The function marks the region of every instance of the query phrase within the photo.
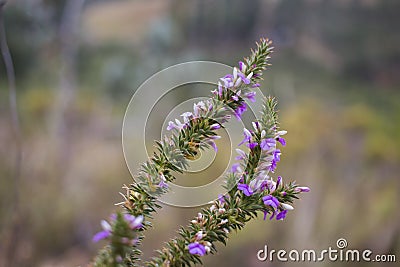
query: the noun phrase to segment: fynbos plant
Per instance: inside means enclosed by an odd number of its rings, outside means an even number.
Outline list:
[[[212,93],[209,99],[194,104],[193,111],[182,113],[182,120],[170,121],[167,128],[172,133],[156,143],[157,150],[149,160],[143,164],[133,183],[128,186],[124,184],[123,202],[119,203],[124,210],[111,215],[109,221],[101,221],[103,230],[94,236],[93,241],[107,240],[108,245],[102,249],[93,261],[92,266],[138,266],[143,264],[140,260],[141,251],[139,247],[144,237],[145,230],[152,226],[151,221],[153,212],[162,207],[157,202],[157,197],[168,191],[168,183],[175,179],[174,173],[184,171],[188,166],[188,160],[196,156],[200,150],[212,147],[216,152],[218,149],[214,141],[220,138],[216,132],[234,115],[238,120],[247,109],[245,98],[253,102],[257,100],[254,88],[258,88],[263,72],[268,65],[269,56],[272,51],[271,42],[267,39],[261,39],[249,57],[240,62],[238,67],[233,68],[232,72],[221,78],[216,89]],[[282,137],[287,131],[280,130],[276,108],[277,102],[273,97],[264,98],[263,110],[260,118],[252,123],[253,129],[244,129],[244,139],[239,145],[248,147],[248,153],[238,148],[236,162],[226,176],[226,186],[227,192],[201,211],[189,224],[187,228],[180,228],[177,237],[167,243],[150,262],[143,263],[147,266],[188,266],[201,262],[201,257],[216,251],[215,245],[219,242],[226,244],[230,231],[242,229],[248,221],[260,214],[271,219],[283,220],[289,211],[294,208],[290,205],[300,192],[309,192],[309,187],[301,187],[293,182],[285,184],[279,175],[275,182],[270,174],[275,172],[281,153],[279,146],[285,146],[287,141]]]

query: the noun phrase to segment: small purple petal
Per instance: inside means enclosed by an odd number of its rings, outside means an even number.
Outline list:
[[[310,190],[310,188],[308,187],[296,187],[295,192],[309,192]]]
[[[250,142],[252,135],[250,131],[245,128],[244,129],[244,138],[239,144],[239,146],[246,142]]]
[[[237,173],[235,172],[241,171],[240,164],[238,163],[236,163],[232,165],[231,170],[232,173]]]
[[[188,245],[189,253],[195,255],[203,256],[207,253],[206,252],[205,246],[196,242],[195,243],[191,243]]]
[[[270,171],[274,173],[277,167],[277,163],[274,159],[271,163],[270,168],[269,166],[269,171]]]
[[[226,202],[225,200],[225,196],[223,194],[219,194],[218,199],[218,201],[222,204]]]
[[[247,143],[247,147],[248,147],[252,150],[259,145],[258,144],[257,142],[252,142],[248,144]]]
[[[269,150],[274,147],[275,147],[276,141],[272,138],[266,138],[268,139],[263,139],[260,144],[261,149],[265,151]]]
[[[157,185],[161,188],[168,188],[168,184],[164,181],[162,181]]]
[[[92,242],[97,242],[103,239],[105,239],[111,236],[111,232],[107,231],[104,230],[104,231],[99,232],[95,234],[92,240],[94,241]]]
[[[250,185],[244,184],[239,183],[237,187],[238,187],[238,190],[241,190],[243,193],[244,194],[247,196],[251,196],[253,193],[254,195],[254,193],[249,186]]]
[[[265,205],[270,206],[275,209],[279,206],[280,203],[279,203],[278,199],[271,195],[266,195],[268,196],[264,196],[262,199]]]
[[[253,73],[251,73],[247,76],[246,77],[243,73],[239,73],[237,74],[243,83],[247,85],[250,84],[251,80],[250,79],[253,75]]]
[[[268,185],[268,181],[263,181],[260,186],[260,190],[263,191],[268,188],[269,188]]]
[[[215,152],[218,152],[218,148],[215,142],[211,141],[211,145],[213,148]]]
[[[218,94],[221,98],[222,97],[223,89],[223,88],[220,82],[218,84]]]
[[[141,215],[137,217],[136,217],[130,214],[124,214],[124,219],[129,225],[129,226],[132,230],[142,228],[143,216]]]
[[[287,145],[286,144],[286,140],[284,138],[280,137],[278,137],[278,143],[279,141],[282,145],[283,146]]]
[[[247,105],[243,102],[240,106],[239,105],[235,111],[235,115],[238,120],[242,119],[241,118],[241,116],[247,109]]]
[[[256,97],[256,92],[250,92],[248,93],[244,96],[250,100],[250,101],[254,103],[255,101],[256,103],[255,95]]]
[[[277,214],[276,219],[277,220],[282,220],[286,217],[287,211],[288,210],[285,210],[281,211],[281,212]]]
[[[275,159],[278,163],[280,161],[280,157],[281,153],[280,149],[276,149],[274,152],[273,157],[274,155],[274,161]]]
[[[239,61],[239,69],[242,73],[245,69],[246,65],[243,63],[245,62]]]
[[[176,126],[174,122],[170,121],[169,122],[167,128],[168,132],[169,131],[176,128]]]
[[[276,188],[278,188],[279,184],[280,185],[282,178],[281,176],[278,176],[276,184]]]
[[[211,125],[210,129],[212,130],[216,130],[221,128],[220,124],[216,123],[212,125]]]

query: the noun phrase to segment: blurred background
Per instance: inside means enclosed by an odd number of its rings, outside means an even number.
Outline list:
[[[235,66],[262,35],[274,41],[275,51],[272,56],[272,67],[265,72],[262,91],[278,97],[282,129],[288,130],[287,141],[277,173],[286,181],[294,180],[313,189],[294,204],[295,208],[283,222],[254,220],[243,231],[232,235],[227,247],[218,244],[218,254],[204,258],[205,266],[280,266],[284,263],[259,262],[255,254],[266,245],[272,249],[326,249],[335,246],[337,238],[346,238],[350,248],[370,249],[376,253],[400,254],[400,213],[398,208],[400,187],[400,30],[400,1],[394,0],[246,0],[197,0],[193,1],[163,0],[86,0],[13,0],[4,7],[5,24],[16,73],[18,108],[20,113],[23,156],[20,179],[14,184],[16,146],[10,119],[7,84],[4,65],[0,64],[0,262],[4,266],[85,266],[103,244],[93,244],[90,239],[100,228],[99,221],[116,209],[113,204],[120,201],[119,190],[132,179],[125,164],[121,146],[121,131],[124,112],[136,88],[155,72],[171,65],[191,60],[211,60]],[[144,243],[144,259],[149,258],[199,209],[174,208],[164,205]],[[357,265],[357,263],[323,262],[319,266]],[[309,263],[292,263],[305,266],[314,265]],[[378,266],[398,266],[387,263]]]

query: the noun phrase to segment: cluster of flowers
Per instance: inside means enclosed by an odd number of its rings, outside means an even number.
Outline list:
[[[189,253],[193,255],[203,256],[211,251],[212,246],[211,242],[205,240],[206,235],[206,230],[203,229],[198,231],[194,236],[194,240],[188,246]],[[229,223],[229,219],[227,217],[226,210],[227,206],[225,206],[226,203],[225,198],[229,198],[229,195],[225,196],[225,195],[220,194],[217,201],[214,204],[210,206],[209,211],[217,217],[220,217],[220,220],[217,226],[221,227],[225,234],[227,234],[230,232],[228,228],[223,228],[224,225]],[[208,219],[201,213],[198,213],[197,217],[191,221],[192,225],[197,225],[204,228],[204,226],[207,222]]]
[[[206,101],[199,101],[198,103],[194,103],[192,112],[189,111],[181,114],[183,121],[177,119],[168,122],[167,130],[169,131],[173,130],[180,131],[189,127],[191,121],[197,121],[203,118],[214,119],[215,114],[228,109],[226,105],[222,107],[216,107],[214,100],[218,101],[227,102],[226,96],[230,95],[228,100],[238,103],[233,111],[233,113],[238,120],[241,120],[241,116],[247,109],[247,103],[242,99],[247,99],[252,102],[255,102],[256,93],[250,89],[258,88],[261,84],[255,83],[250,79],[260,74],[253,75],[251,69],[246,67],[245,63],[241,61],[239,63],[239,69],[234,66],[232,74],[228,74],[221,78],[218,84],[218,88],[212,91],[212,93],[217,99],[210,99]],[[204,143],[211,145],[216,152],[219,151],[214,141],[221,138],[219,135],[213,135],[205,138]],[[231,116],[227,111],[224,116],[217,121],[224,122],[229,120]],[[211,125],[210,130],[217,130],[222,127],[220,123],[215,123]],[[246,75],[246,70],[251,72]]]
[[[197,121],[201,119],[208,118],[215,112],[214,107],[213,101],[210,99],[206,101],[199,101],[198,103],[194,103],[193,108],[193,112],[186,112],[181,115],[183,118],[183,123],[179,120],[175,118],[175,122],[169,121],[167,128],[168,131],[175,130],[179,132],[184,129],[190,128],[190,121]],[[218,151],[218,148],[214,142],[222,137],[217,135],[212,135],[204,138],[203,142],[206,144],[211,145],[216,152]],[[221,125],[219,123],[215,123],[210,126],[210,130],[213,131],[220,129]],[[222,121],[226,121],[230,118],[230,114],[226,114],[222,120]]]
[[[286,146],[286,141],[283,137],[287,132],[282,130],[277,131],[276,120],[274,113],[275,102],[272,100],[270,101],[272,109],[268,112],[274,114],[269,117],[268,114],[263,114],[268,118],[263,121],[252,123],[254,129],[251,130],[244,128],[244,139],[240,142],[239,146],[244,144],[250,149],[248,154],[241,149],[236,149],[238,156],[234,159],[241,161],[232,165],[231,172],[231,176],[238,180],[237,187],[231,190],[227,196],[219,196],[218,200],[210,207],[211,217],[203,219],[201,212],[191,224],[197,224],[200,228],[187,247],[189,253],[193,255],[202,256],[210,252],[212,245],[208,240],[203,240],[207,235],[207,227],[202,226],[202,220],[214,220],[218,221],[219,230],[229,234],[229,211],[230,207],[225,200],[238,195],[238,191],[241,194],[237,201],[257,204],[262,203],[265,207],[260,209],[256,204],[255,211],[263,211],[265,221],[268,213],[271,214],[270,219],[282,220],[286,217],[288,210],[294,210],[293,206],[286,202],[290,202],[294,195],[303,192],[310,192],[309,188],[292,184],[285,186],[280,175],[275,182],[269,175],[270,172],[274,173],[280,158],[281,152],[277,145]],[[252,163],[254,158],[258,158],[256,164]],[[213,211],[217,211],[215,216]],[[253,170],[251,174],[249,172]]]
[[[107,220],[102,220],[101,223],[103,230],[99,232],[94,235],[93,240],[95,242],[97,242],[103,239],[106,239],[112,236],[113,232],[118,226],[117,214],[114,213],[110,215],[110,222],[105,221]],[[142,215],[136,217],[130,214],[123,214],[122,219],[123,217],[123,224],[125,224],[130,230],[134,230],[142,228],[143,216],[140,216]],[[121,237],[120,242],[126,244],[135,244],[137,240],[135,239],[131,239],[128,237]]]
[[[96,242],[105,238],[111,242],[95,259],[94,266],[107,266],[109,262],[122,264],[117,266],[134,266],[140,255],[140,250],[136,248],[141,242],[144,230],[152,224],[146,220],[160,207],[156,202],[156,198],[148,193],[148,188],[165,192],[169,181],[174,179],[171,172],[180,170],[175,163],[187,164],[184,159],[194,155],[199,148],[210,146],[218,150],[214,140],[221,138],[215,132],[233,115],[240,120],[247,107],[244,98],[254,103],[256,94],[252,89],[260,87],[258,82],[268,63],[269,55],[272,51],[271,42],[267,39],[262,39],[250,56],[234,68],[232,73],[221,78],[217,88],[212,92],[213,96],[210,100],[195,103],[191,112],[186,112],[181,115],[183,122],[177,119],[168,123],[167,130],[174,131],[171,136],[157,143],[159,153],[143,164],[138,176],[142,182],[123,187],[128,190],[124,202],[120,203],[128,212],[111,215],[110,222],[102,221],[103,230],[92,238]],[[241,160],[243,164],[234,164],[229,176],[240,182],[227,195],[219,197],[209,209],[203,209],[191,223],[188,229],[181,228],[180,237],[167,243],[167,247],[160,251],[160,255],[148,262],[147,266],[183,266],[201,262],[199,257],[215,251],[214,243],[217,241],[225,243],[229,232],[233,229],[241,229],[250,218],[254,218],[258,211],[264,212],[264,220],[268,213],[272,213],[271,220],[275,215],[278,220],[285,218],[287,210],[294,209],[290,204],[297,193],[310,191],[307,187],[299,187],[293,183],[284,186],[280,176],[275,183],[268,175],[269,171],[274,173],[282,152],[277,148],[277,144],[286,145],[284,137],[285,131],[277,131],[277,126],[274,108],[276,104],[275,99],[267,98],[262,120],[253,123],[254,130],[244,129],[244,138],[240,145],[245,144],[250,150],[249,154],[237,148],[238,155],[236,159]]]
[[[218,84],[218,89],[211,92],[219,98],[217,99],[223,99],[224,95],[223,94],[224,91],[231,90],[233,93],[231,99],[235,101],[239,101],[240,97],[249,99],[252,103],[256,101],[255,97],[256,93],[253,91],[248,90],[251,88],[257,88],[261,85],[258,83],[252,83],[251,78],[255,78],[260,74],[255,74],[248,68],[244,62],[240,61],[239,64],[239,69],[235,67],[233,69],[233,74],[228,74],[219,79],[223,82],[223,86],[220,81]],[[234,113],[236,118],[240,121],[242,114],[248,109],[246,104],[243,100],[239,106],[235,109]],[[247,71],[249,74],[246,75]]]
[[[201,137],[201,142],[197,143],[199,147],[203,144],[211,146],[217,153],[218,149],[215,141],[222,138],[214,132],[221,128],[224,122],[227,122],[233,115],[240,120],[242,114],[248,109],[243,97],[254,103],[256,94],[252,89],[259,87],[258,82],[260,73],[253,74],[251,67],[246,67],[243,62],[239,62],[239,68],[234,67],[232,74],[228,74],[221,78],[217,88],[211,92],[213,97],[208,100],[198,102],[193,105],[193,110],[181,114],[182,120],[176,119],[168,123],[167,130],[174,131],[171,138],[165,137],[166,142],[163,142],[163,153],[165,156],[165,150],[169,148],[173,152],[173,147],[180,143],[173,138],[179,138],[182,132],[188,131],[184,136],[191,136],[191,129],[205,121],[212,121],[213,123],[209,125],[206,123],[202,126],[207,128],[208,133]],[[158,188],[162,190],[168,188],[168,183],[171,179],[170,174],[167,178],[162,168],[157,168],[153,163],[147,163],[143,165],[145,171],[143,174],[145,177],[143,187],[147,180],[153,178],[152,172],[156,173],[154,180]],[[93,239],[96,242],[103,239],[109,239],[113,234],[110,224],[103,220],[101,224],[104,230],[96,234]],[[123,195],[125,202],[118,203],[126,206],[130,199],[129,195],[133,192],[136,198],[138,193],[131,190],[126,187],[128,192],[127,196]],[[176,154],[172,152],[170,158],[167,159],[171,161]],[[131,214],[123,214],[128,218]],[[130,230],[136,230],[139,228],[135,227]],[[139,216],[140,220],[143,220],[143,216]],[[134,241],[131,245],[137,245]]]

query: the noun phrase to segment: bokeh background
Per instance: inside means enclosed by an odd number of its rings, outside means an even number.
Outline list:
[[[189,1],[167,0],[103,0],[14,0],[5,5],[4,12],[7,35],[16,70],[18,107],[20,113],[23,157],[20,180],[14,184],[15,139],[11,127],[5,66],[0,64],[0,261],[2,266],[85,266],[102,245],[91,243],[91,236],[100,229],[99,221],[116,209],[113,203],[119,202],[121,186],[132,180],[125,164],[121,146],[121,130],[124,111],[135,89],[155,72],[171,65],[191,60],[210,60],[233,65],[249,52],[258,38],[265,35],[274,41],[275,51],[272,58],[272,67],[265,73],[262,91],[277,96],[280,102],[281,126],[289,132],[278,171],[286,181],[293,180],[310,187],[312,191],[304,195],[284,222],[256,220],[230,239],[226,248],[218,244],[218,255],[204,257],[205,266],[280,266],[284,263],[259,262],[255,254],[266,245],[274,249],[294,249],[313,248],[319,250],[334,247],[338,238],[346,238],[350,248],[370,249],[377,253],[395,254],[400,258],[400,213],[398,208],[400,187],[400,30],[400,1],[394,0],[246,0],[203,0]],[[148,258],[196,213],[197,209],[185,209],[165,206],[154,219],[155,226],[144,243],[144,258]],[[317,266],[344,266],[358,263],[324,262]],[[310,262],[291,264],[309,266]],[[387,263],[378,266],[398,266]]]

